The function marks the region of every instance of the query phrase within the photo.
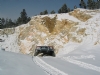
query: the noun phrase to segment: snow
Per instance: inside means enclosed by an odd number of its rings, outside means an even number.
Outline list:
[[[61,14],[52,14],[44,15],[40,16],[42,15],[35,16],[32,18],[38,17],[42,17],[40,18],[46,17],[46,16],[51,18],[51,19],[55,17],[56,16],[57,16],[57,20],[61,20],[60,21],[64,19],[70,20],[76,22],[81,22],[81,21],[74,17],[70,15],[68,14],[70,13],[63,13]]]
[[[48,17],[53,18],[57,15],[55,14],[50,14],[46,15],[41,15],[43,16],[39,15],[38,16],[42,18],[44,17]]]
[[[99,59],[100,55],[100,47],[99,45],[95,46],[90,45],[89,44],[87,48],[85,44],[78,45],[80,44],[74,43],[71,42],[70,44],[66,44],[64,50],[61,52],[59,53],[61,54],[56,57],[46,57],[48,56],[40,57],[34,57],[33,55],[33,57],[26,55],[15,53],[8,52],[0,50],[0,75],[23,75],[21,74],[26,75],[33,75],[31,74],[36,75],[81,75],[79,74],[84,75],[99,75],[100,73],[100,67],[99,62],[100,64],[100,57]],[[86,60],[90,60],[92,62],[90,62]],[[62,57],[61,55],[62,53]]]
[[[15,38],[17,38],[16,33],[15,34],[9,35],[2,35],[1,34],[0,39],[4,40],[4,42],[0,42],[0,48],[2,48],[6,50],[6,51],[10,51],[18,53],[19,51],[19,47],[17,43],[17,39]]]
[[[25,55],[14,53],[3,51],[0,50],[0,75],[47,75],[43,70],[36,65],[35,64],[32,60],[32,57],[27,55]]]
[[[70,15],[68,14],[70,13],[62,13],[64,14],[59,14],[57,15],[57,19],[60,20],[66,19],[76,22],[81,22],[81,21],[74,17]]]
[[[41,35],[41,37],[46,37],[47,35],[46,34],[42,32]]]
[[[99,59],[100,55],[100,47],[99,45],[95,46],[84,44],[79,45],[81,44],[79,44],[70,42],[70,43],[65,45],[65,47],[64,47],[62,52],[58,52],[61,54],[59,56],[59,53],[57,57],[49,57],[43,56],[45,57],[33,57],[26,55],[19,54],[15,53],[7,52],[0,50],[0,75],[7,75],[11,74],[18,75],[23,75],[21,74],[28,75],[26,74],[31,75],[33,74],[38,75],[81,75],[79,74],[84,75],[99,75],[100,73],[100,64],[99,66],[100,60],[99,62],[100,58]],[[89,60],[90,60],[91,58],[91,62],[86,61]],[[62,53],[62,57],[61,55]],[[16,72],[17,70],[17,74]]]
[[[17,44],[17,40],[18,38],[17,36],[19,32],[18,31],[18,27],[15,34],[9,35],[0,35],[0,39],[4,40],[4,42],[0,42],[0,75],[100,75],[100,13],[94,12],[90,13],[93,17],[85,22],[82,22],[78,20],[74,17],[69,15],[70,14],[57,14],[57,15],[58,20],[67,19],[77,22],[79,22],[78,26],[77,24],[78,29],[75,32],[71,33],[79,39],[83,39],[84,40],[80,43],[77,43],[69,41],[67,44],[64,44],[61,42],[57,40],[60,40],[60,36],[59,35],[53,40],[51,40],[51,42],[55,42],[55,44],[63,45],[63,48],[60,48],[58,54],[57,53],[56,57],[50,57],[46,56],[42,57],[36,57],[27,55],[19,54],[19,48]],[[34,42],[27,41],[25,40],[21,40],[21,42],[25,45],[27,49],[27,53],[29,53],[28,50],[32,45]],[[83,36],[83,35],[80,36],[76,34],[77,31],[82,28],[86,28],[85,34],[87,34],[87,36]],[[37,33],[41,34],[41,37],[45,37],[46,35],[45,33],[41,33],[37,32]],[[85,11],[86,12],[90,10],[80,9],[81,11]],[[53,14],[53,16],[51,15],[49,15],[52,19],[56,14]],[[97,44],[96,45],[93,43],[97,42]],[[23,24],[21,27],[23,27],[25,28]],[[29,36],[30,39],[33,37]],[[47,39],[45,42],[46,42],[49,40]],[[6,52],[8,51],[13,51],[11,52]],[[12,52],[16,52],[17,53],[12,53]],[[27,27],[29,25],[28,23]],[[5,50],[5,51],[3,50],[4,48]],[[43,17],[45,16],[40,16]],[[67,39],[67,36],[66,37]]]
[[[64,60],[77,65],[83,68],[90,69],[95,71],[100,72],[100,67],[95,66],[91,64],[89,64],[79,61],[72,59],[67,57],[66,59],[65,57],[63,58]]]
[[[35,59],[34,57],[34,62],[43,69],[45,70],[43,71],[45,71],[50,75],[69,75],[61,71],[56,68],[55,68],[52,66],[46,63],[42,60],[40,58],[36,57]]]

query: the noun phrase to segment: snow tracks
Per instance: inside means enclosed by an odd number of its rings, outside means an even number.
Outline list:
[[[33,60],[36,64],[42,68],[48,75],[69,75],[61,71],[56,68],[55,68],[52,66],[48,64],[38,57],[34,57]]]
[[[79,66],[83,68],[93,70],[99,72],[100,72],[100,67],[94,66],[94,65],[83,62],[69,58],[70,57],[63,57],[63,61],[64,60],[71,63]]]

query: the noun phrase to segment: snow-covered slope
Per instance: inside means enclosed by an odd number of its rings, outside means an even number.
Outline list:
[[[58,54],[57,57],[50,57],[46,56],[42,57],[34,57],[34,56],[32,57],[27,55],[23,55],[21,54],[8,52],[0,50],[0,75],[23,75],[21,74],[26,75],[100,75],[100,57],[99,59],[100,55],[100,46],[98,45],[94,46],[88,45],[88,46],[87,48],[87,44],[82,44],[80,45],[75,43],[72,43],[65,45],[65,48],[62,53],[61,51],[59,56]]]
[[[43,70],[36,65],[35,64],[32,60],[31,56],[25,55],[14,53],[3,51],[0,50],[0,75],[47,75]]]
[[[71,42],[77,43],[90,44],[95,45],[100,44],[100,20],[99,22],[100,16],[100,10],[92,10],[80,9],[76,9],[70,13],[58,14],[40,15],[34,16],[29,23],[19,26],[15,28],[10,29],[6,29],[0,30],[0,39],[5,40],[4,42],[0,42],[0,47],[6,50],[6,51],[19,52],[23,53],[24,54],[31,54],[31,56],[34,52],[35,47],[38,45],[50,45],[54,46],[54,47],[56,51],[54,52],[58,53],[58,51],[65,47],[63,46]]]

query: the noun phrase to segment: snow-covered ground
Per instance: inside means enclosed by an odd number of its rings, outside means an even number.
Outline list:
[[[0,51],[0,75],[100,75],[100,57],[99,59],[100,55],[100,47],[99,45],[95,46],[82,44],[70,43],[71,44],[66,44],[62,51],[60,52],[59,53],[56,57],[46,57],[48,56],[40,57],[34,57],[33,55],[33,57],[26,55],[16,53],[8,52],[1,50]]]
[[[46,73],[40,68],[36,65],[35,64],[32,60],[31,56],[25,55],[14,53],[3,51],[0,50],[0,75],[46,75]]]

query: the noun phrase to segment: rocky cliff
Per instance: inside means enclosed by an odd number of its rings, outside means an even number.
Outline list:
[[[0,30],[0,38],[4,39],[6,41],[1,43],[0,42],[2,48],[5,48],[5,50],[10,51],[16,52],[20,52],[24,54],[33,54],[34,52],[35,47],[39,45],[46,45],[55,46],[53,47],[57,50],[55,52],[57,53],[66,43],[71,42],[81,43],[86,41],[86,39],[88,39],[92,40],[93,44],[95,45],[100,43],[99,37],[99,33],[98,32],[100,28],[100,21],[99,23],[100,16],[98,16],[98,14],[100,15],[100,10],[91,10],[79,9],[75,9],[75,10],[69,13],[59,14],[40,15],[32,17],[30,22],[28,22],[28,23],[15,28],[6,29]]]

